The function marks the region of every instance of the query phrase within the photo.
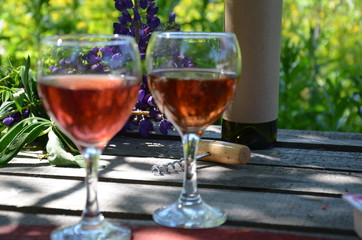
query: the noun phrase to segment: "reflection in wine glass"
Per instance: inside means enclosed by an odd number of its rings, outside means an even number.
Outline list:
[[[99,209],[97,198],[97,173],[99,156],[107,143],[123,126],[129,117],[137,99],[141,74],[141,69],[138,49],[133,38],[124,36],[67,35],[44,38],[41,45],[41,54],[38,66],[38,87],[42,100],[47,111],[60,129],[72,139],[82,153],[85,161],[86,176],[85,180],[87,192],[86,205],[80,221],[76,225],[56,230],[51,234],[51,239],[55,240],[66,239],[72,240],[79,239],[95,240],[106,239],[130,239],[131,233],[129,229],[109,223],[105,220]]]
[[[225,222],[226,216],[224,212],[205,203],[200,196],[197,189],[196,164],[195,159],[200,138],[206,127],[215,122],[232,99],[241,70],[241,55],[237,40],[234,34],[228,33],[202,33],[180,32],[165,32],[161,33],[153,33],[149,43],[146,58],[146,63],[148,74],[148,84],[159,108],[174,125],[182,137],[185,163],[185,172],[181,194],[176,202],[166,207],[156,210],[153,215],[154,220],[160,224],[172,227],[197,228],[206,228],[218,226]]]

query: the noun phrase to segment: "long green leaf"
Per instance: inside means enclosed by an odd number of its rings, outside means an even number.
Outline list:
[[[30,68],[30,58],[28,55],[28,57],[26,60],[26,65],[21,67],[20,66],[21,75],[21,79],[26,93],[29,98],[28,100],[32,103],[35,99],[35,94],[37,90],[36,87],[35,76],[31,69]]]
[[[11,141],[7,141],[8,143],[6,147],[0,152],[0,167],[4,166],[15,157],[20,150],[27,144],[35,140],[43,131],[47,129],[50,125],[48,122],[36,122],[29,125],[28,125],[18,132],[15,136]],[[3,149],[3,144],[2,147]]]
[[[6,134],[1,137],[0,142],[0,152],[1,152],[8,147],[11,142],[25,131],[27,126],[35,124],[35,121],[46,123],[48,126],[48,127],[52,125],[52,124],[49,120],[37,117],[30,117],[32,118],[27,118],[21,121],[14,126],[10,128]]]
[[[21,77],[22,83],[24,87],[26,92],[29,93],[31,90],[30,85],[28,80],[29,76],[30,64],[30,57],[28,56],[27,60],[26,58],[26,62],[25,66],[21,66]]]
[[[12,101],[6,101],[8,102],[3,102],[0,107],[0,118],[3,118],[3,114],[4,115],[9,111],[14,110],[12,109],[16,108],[16,106],[14,102]]]
[[[15,93],[14,92],[13,97],[14,101],[16,105],[17,110],[21,112],[22,111],[22,107],[24,103],[24,100],[26,100],[26,93],[23,91],[19,91]]]

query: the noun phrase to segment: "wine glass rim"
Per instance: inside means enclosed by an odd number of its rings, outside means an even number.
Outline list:
[[[192,32],[190,31],[180,32],[162,31],[164,32],[158,31],[157,31],[152,34],[153,35],[157,36],[155,37],[170,38],[197,38],[195,39],[202,38],[228,38],[233,37],[236,35],[234,33],[228,32]]]
[[[134,41],[134,37],[126,35],[122,35],[116,34],[112,35],[108,34],[66,34],[62,35],[55,35],[46,37],[42,39],[42,43],[46,43],[48,44],[68,46],[75,45],[93,45],[99,43],[106,45],[109,43],[109,45],[112,45],[122,43],[128,43]]]

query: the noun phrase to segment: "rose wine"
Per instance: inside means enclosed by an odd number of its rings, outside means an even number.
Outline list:
[[[45,106],[59,126],[64,131],[81,146],[91,146],[105,144],[121,129],[127,120],[135,104],[137,98],[139,87],[139,81],[106,75],[64,75],[43,78],[39,83],[39,88],[43,102]]]
[[[185,68],[181,69],[171,69],[156,71],[149,75],[148,80],[149,86],[159,108],[173,124],[182,131],[188,132],[193,131],[201,131],[209,125],[215,122],[226,107],[232,98],[236,88],[237,78],[234,74],[223,73],[207,69],[190,69]]]

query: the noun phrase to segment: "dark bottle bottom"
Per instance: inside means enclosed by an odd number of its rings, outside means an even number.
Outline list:
[[[222,140],[225,141],[237,143],[245,145],[254,150],[261,149],[265,149],[273,147],[276,141],[277,137],[277,120],[272,121],[264,123],[249,124],[247,123],[239,123],[228,121],[223,118],[222,125]]]

